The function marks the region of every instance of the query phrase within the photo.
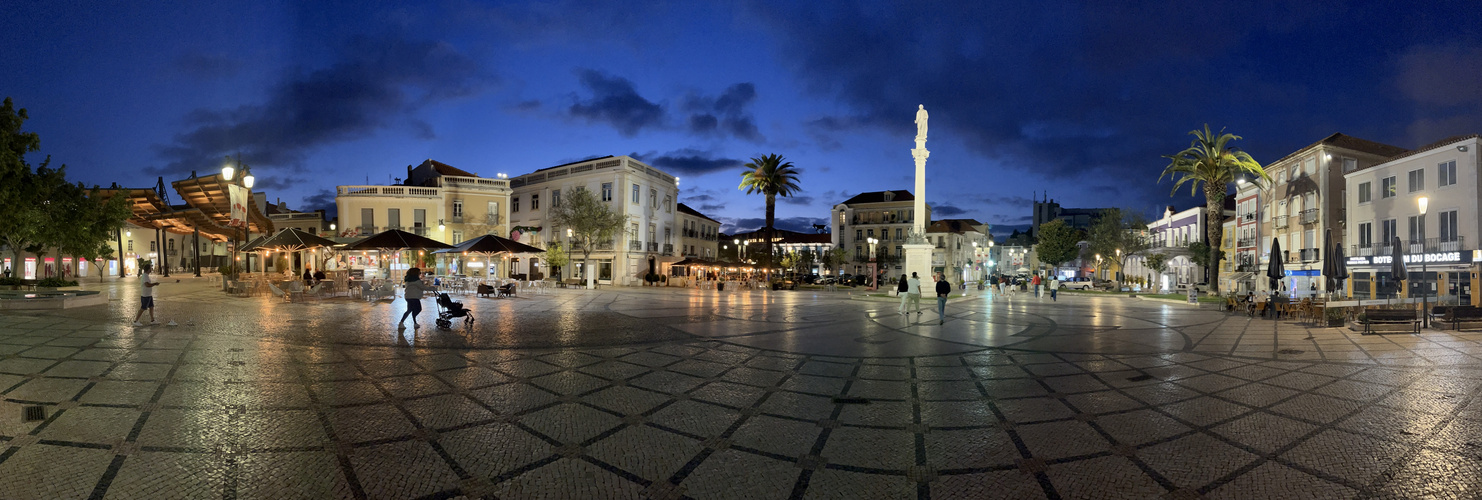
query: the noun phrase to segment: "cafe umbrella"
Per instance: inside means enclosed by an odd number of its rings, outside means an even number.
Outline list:
[[[351,243],[340,249],[346,251],[361,250],[365,251],[372,250],[378,251],[381,263],[387,266],[389,259],[384,257],[392,251],[413,250],[437,250],[450,248],[450,245],[425,237],[399,230],[391,229]]]
[[[1335,259],[1330,255],[1322,259],[1323,261],[1321,272],[1325,280],[1325,288],[1330,298],[1333,291],[1337,286],[1337,281],[1336,276],[1337,272]],[[1323,248],[1328,249],[1332,249],[1331,228],[1324,232]]]
[[[1273,239],[1266,275],[1270,282],[1270,287],[1273,292],[1279,291],[1279,286],[1280,282],[1285,276],[1285,271],[1281,247],[1278,239]]]
[[[450,248],[439,250],[433,253],[460,255],[468,253],[483,254],[488,261],[493,255],[504,254],[543,254],[545,250],[510,239],[494,235],[484,235],[462,242]],[[495,272],[491,268],[490,273]]]
[[[1350,277],[1344,253],[1341,245],[1333,247],[1331,258],[1333,262],[1334,272],[1332,278],[1335,285],[1333,289],[1338,290],[1344,289],[1344,284]]]
[[[1404,252],[1400,238],[1396,236],[1392,239],[1391,248],[1392,249],[1391,272],[1392,278],[1398,282],[1404,282],[1407,278],[1407,272],[1404,263]],[[1399,288],[1396,288],[1396,296],[1398,296]]]

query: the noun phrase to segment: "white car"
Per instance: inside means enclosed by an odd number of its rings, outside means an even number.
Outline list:
[[[1059,289],[1064,290],[1089,290],[1093,289],[1093,281],[1061,281]]]

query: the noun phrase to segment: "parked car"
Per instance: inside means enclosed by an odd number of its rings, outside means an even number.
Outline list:
[[[1093,289],[1093,281],[1064,281],[1060,283],[1060,290],[1089,290]]]

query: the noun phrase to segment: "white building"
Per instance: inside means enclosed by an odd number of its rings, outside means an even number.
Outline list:
[[[861,193],[833,207],[831,214],[831,243],[850,252],[849,262],[830,272],[835,273],[868,274],[869,238],[879,239],[876,256],[893,262],[893,269],[881,270],[897,273],[904,268],[904,246],[914,220],[914,196],[907,190],[887,191]],[[927,204],[926,214],[919,214],[929,219],[931,210]]]
[[[1422,258],[1430,275],[1424,280],[1442,295],[1469,295],[1459,284],[1470,283],[1468,272],[1479,259],[1477,241],[1482,235],[1482,221],[1479,217],[1479,201],[1482,197],[1482,178],[1478,156],[1479,136],[1475,134],[1443,140],[1394,157],[1373,167],[1348,173],[1344,176],[1347,234],[1343,241],[1354,296],[1384,298],[1398,290],[1390,272],[1395,238],[1400,240],[1411,284],[1421,279]],[[1426,214],[1422,219],[1418,200],[1427,199]],[[1418,288],[1408,287],[1410,297],[1418,297]]]
[[[676,243],[680,229],[676,222],[679,179],[627,156],[607,156],[543,169],[511,179],[510,217],[511,229],[521,234],[521,242],[544,248],[548,242],[568,239],[567,235],[550,223],[550,208],[561,204],[561,195],[579,187],[590,191],[627,219],[627,226],[611,243],[600,243],[590,257],[598,283],[627,285],[641,283],[651,264],[655,273],[667,274],[668,264],[680,260]],[[571,264],[562,269],[561,279],[582,277],[582,255],[574,250],[570,256]],[[515,273],[528,273],[532,262],[514,263]]]
[[[718,239],[721,223],[682,203],[677,203],[677,218],[681,232],[679,253],[685,257],[694,257],[707,260],[717,260],[719,246]]]
[[[978,247],[986,250],[990,239],[989,226],[972,219],[945,219],[932,222],[926,229],[927,238],[934,246],[932,253],[932,271],[943,273],[949,280],[959,283],[981,279],[986,271],[978,264],[979,256]]]

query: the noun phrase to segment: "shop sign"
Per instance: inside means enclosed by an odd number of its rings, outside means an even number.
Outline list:
[[[1351,256],[1347,258],[1346,264],[1349,266],[1362,266],[1370,264],[1370,258],[1365,256]]]
[[[1454,263],[1468,263],[1474,261],[1476,251],[1471,252],[1450,251],[1446,252],[1436,252],[1421,254],[1408,254],[1403,256],[1404,262],[1408,264],[1433,263],[1449,264]],[[1390,265],[1393,261],[1392,256],[1386,255],[1372,256],[1372,265]],[[1349,263],[1353,266],[1353,258],[1349,258]]]

